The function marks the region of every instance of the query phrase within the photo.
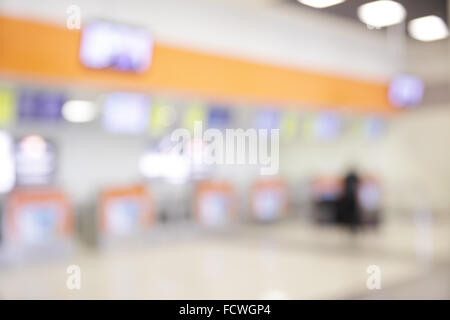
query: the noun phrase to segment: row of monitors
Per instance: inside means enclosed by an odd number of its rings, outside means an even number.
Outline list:
[[[136,72],[145,72],[150,67],[153,54],[153,38],[149,31],[144,28],[115,23],[110,21],[96,20],[98,21],[91,21],[84,26],[82,34],[79,54],[81,63],[88,68],[101,69],[109,69],[121,71]],[[399,74],[390,81],[388,92],[388,98],[391,104],[397,107],[413,107],[419,104],[422,100],[424,89],[424,85],[422,80],[415,76],[407,74]]]
[[[24,246],[43,245],[58,241],[64,241],[72,238],[74,233],[74,218],[72,208],[68,197],[61,189],[16,189],[7,195],[3,218],[3,239],[6,244]],[[156,222],[155,204],[148,189],[141,185],[124,188],[111,188],[100,193],[98,207],[98,234],[103,237],[119,237],[135,235],[151,228]],[[206,181],[198,184],[195,192],[194,217],[201,226],[214,228],[227,226],[237,221],[236,194],[232,185],[225,182]],[[251,192],[251,210],[254,220],[267,222],[279,219],[286,213],[287,205],[287,193],[284,183],[280,180],[262,180],[254,183]]]
[[[150,67],[153,54],[153,36],[144,28],[115,23],[108,21],[96,20],[98,21],[91,21],[84,26],[82,34],[79,54],[81,63],[88,68],[101,69],[108,69],[132,72],[145,72]],[[424,85],[422,80],[415,76],[407,74],[399,74],[390,81],[388,92],[388,98],[391,104],[397,107],[413,107],[419,104],[422,100],[424,89]]]
[[[83,29],[81,40],[79,56],[83,65],[89,68],[100,69],[109,69],[121,71],[136,72],[145,72],[150,67],[153,54],[153,36],[144,28],[115,23],[108,21],[97,20],[89,22]],[[415,76],[407,74],[399,74],[390,81],[388,92],[388,98],[391,104],[397,107],[413,107],[419,104],[422,100],[424,89],[424,85],[422,80]]]
[[[206,105],[196,102],[183,103],[183,108],[174,108],[178,103],[161,99],[152,99],[145,94],[127,93],[119,92],[107,94],[96,102],[73,100],[68,99],[65,93],[57,91],[28,89],[15,91],[0,88],[0,127],[10,126],[17,119],[22,123],[57,123],[65,120],[77,122],[92,121],[100,114],[103,128],[108,132],[120,134],[141,134],[146,132],[161,134],[177,125],[191,129],[196,121],[204,123],[206,127],[222,129],[237,127],[235,110],[226,104],[210,104]],[[293,138],[298,135],[315,137],[322,140],[329,140],[337,137],[344,131],[348,129],[352,130],[358,134],[370,138],[380,137],[385,128],[385,120],[379,116],[356,117],[348,118],[333,112],[308,113],[302,114],[277,108],[259,108],[254,111],[251,121],[244,125],[259,129],[280,129],[281,136],[287,138]],[[176,110],[183,110],[183,114]]]

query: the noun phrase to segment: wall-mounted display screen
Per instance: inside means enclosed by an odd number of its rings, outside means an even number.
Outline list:
[[[315,127],[315,131],[316,137],[320,140],[332,140],[338,137],[341,130],[341,121],[340,117],[336,114],[332,113],[325,113],[319,115],[316,119]]]
[[[101,20],[88,23],[83,29],[80,50],[80,59],[83,65],[90,68],[101,69],[109,68],[122,71],[143,72],[149,68],[151,63],[153,47],[153,39],[150,33],[144,28],[140,28]]]
[[[114,93],[107,96],[104,101],[102,119],[102,123],[105,130],[112,133],[127,134],[138,134],[146,131],[149,125],[150,114],[149,99],[147,96],[139,94],[123,93]]]
[[[230,112],[229,108],[220,106],[214,106],[209,110],[208,121],[208,127],[211,128],[215,128],[222,129],[229,128],[231,124],[232,118],[231,112]]]
[[[266,130],[274,129],[278,129],[280,124],[280,114],[278,111],[274,110],[260,110],[262,111],[257,111],[254,121],[254,127],[258,129],[268,129]]]
[[[60,121],[62,118],[62,107],[66,101],[65,94],[59,92],[23,89],[19,95],[18,103],[19,121],[43,121],[47,122]]]
[[[20,185],[39,185],[51,183],[54,177],[56,166],[56,151],[54,145],[39,135],[28,135],[17,142],[15,149],[15,160],[17,183]]]
[[[380,137],[385,132],[386,128],[386,123],[381,118],[375,117],[369,117],[365,122],[365,134],[367,138],[371,139],[375,139]]]
[[[423,95],[424,91],[424,86],[423,82],[420,78],[409,75],[403,74],[395,77],[391,82],[389,86],[388,94],[389,100],[394,106],[399,107],[412,107],[418,105],[422,100]]]

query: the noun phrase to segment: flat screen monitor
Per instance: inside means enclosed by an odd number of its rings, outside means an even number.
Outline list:
[[[140,134],[147,130],[150,122],[150,99],[146,96],[141,94],[125,93],[112,93],[107,96],[104,101],[102,117],[102,123],[105,130],[111,133],[124,134]]]
[[[209,110],[208,119],[208,127],[211,128],[224,129],[229,127],[231,123],[232,119],[231,113],[229,109],[230,108],[219,106],[214,106]]]
[[[316,119],[315,128],[316,137],[320,140],[332,140],[337,138],[341,130],[341,120],[339,116],[335,114],[331,113],[320,114]]]
[[[83,28],[79,56],[83,65],[90,68],[99,69],[111,69],[132,72],[145,72],[150,67],[151,63],[153,48],[153,39],[150,33],[145,28],[135,27],[107,21],[97,20],[89,23]]]
[[[28,135],[16,142],[15,151],[15,165],[17,184],[20,185],[43,185],[50,184],[54,179],[56,171],[56,147],[49,141],[38,135]]]
[[[268,130],[275,129],[279,128],[280,120],[280,115],[278,111],[274,110],[261,110],[256,113],[256,114],[254,122],[254,126],[258,129],[264,129]]]
[[[424,91],[424,84],[422,80],[418,77],[406,74],[402,74],[395,77],[391,82],[389,86],[388,95],[389,100],[394,106],[399,107],[413,107],[421,103],[423,97]]]
[[[66,100],[65,95],[60,92],[37,90],[24,89],[19,92],[18,107],[18,111],[19,121],[34,122],[59,122],[62,118],[62,108]]]

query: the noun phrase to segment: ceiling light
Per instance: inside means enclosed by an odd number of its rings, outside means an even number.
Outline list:
[[[97,113],[97,109],[95,104],[89,101],[79,100],[70,100],[63,105],[62,112],[64,119],[70,122],[81,123],[92,121],[96,117]]]
[[[433,41],[443,39],[448,36],[448,29],[444,21],[440,17],[433,15],[427,16],[411,20],[408,25],[408,30],[410,35],[414,38],[421,41]]]
[[[298,2],[302,3],[302,4],[316,8],[324,8],[332,6],[345,2],[345,0],[298,0]]]
[[[379,28],[397,24],[402,22],[406,16],[406,11],[404,7],[399,3],[394,1],[388,0],[380,0],[371,2],[361,5],[358,9],[358,16],[360,20],[369,26]]]

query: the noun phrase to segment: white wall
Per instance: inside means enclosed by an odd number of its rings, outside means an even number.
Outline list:
[[[390,195],[397,198],[390,200],[399,202],[400,204],[413,203],[417,205],[430,204],[437,209],[445,210],[448,215],[450,207],[450,150],[448,146],[450,139],[450,104],[437,106],[428,106],[413,111],[398,120],[387,142],[386,156],[390,158],[390,165],[385,168],[384,176],[392,189]]]
[[[282,155],[285,160],[282,167],[283,175],[293,180],[300,179],[308,179],[317,173],[328,174],[343,174],[349,167],[355,165],[362,173],[375,173],[381,181],[384,193],[384,205],[393,209],[410,210],[414,207],[421,206],[427,206],[440,213],[444,212],[448,214],[450,207],[450,150],[448,146],[450,139],[450,105],[428,106],[412,110],[390,120],[385,137],[376,142],[372,142],[353,136],[342,137],[335,143],[310,143],[300,140],[294,145],[284,149]]]

